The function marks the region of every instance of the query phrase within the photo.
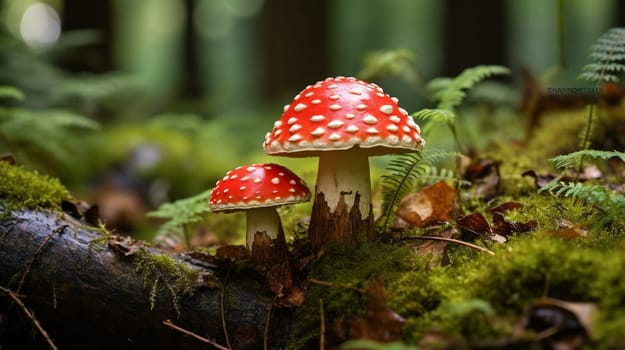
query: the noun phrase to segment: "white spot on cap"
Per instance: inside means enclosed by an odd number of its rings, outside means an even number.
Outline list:
[[[397,104],[399,101],[397,97],[391,97],[391,100],[395,103]]]
[[[351,89],[353,90],[349,90],[349,93],[356,95],[361,95],[362,93],[360,91],[356,89]]]
[[[268,131],[265,136],[265,139],[268,139],[271,135],[270,131],[269,133]]]
[[[316,136],[320,136],[325,133],[325,129],[323,127],[319,127],[317,128],[311,132],[311,135]]]
[[[297,191],[293,188],[291,188],[290,187],[289,192],[294,193]]]
[[[403,115],[408,115],[408,112],[404,109],[400,107],[399,109],[400,111]]]
[[[282,132],[282,130],[281,129],[277,129],[274,133],[274,136],[279,136]]]
[[[257,178],[256,178],[252,181],[256,184],[260,184],[261,183],[261,179]]]
[[[301,135],[297,134],[295,134],[293,135],[287,139],[289,140],[287,141],[294,142],[301,140]]]
[[[302,126],[298,124],[294,124],[294,126],[293,124],[289,130],[289,132],[293,133],[296,132],[302,128]]]
[[[397,132],[399,128],[398,127],[397,125],[393,124],[389,124],[386,128],[388,131],[393,132]]]
[[[389,135],[386,139],[387,142],[391,144],[397,144],[399,141],[399,139],[397,135]]]
[[[249,167],[248,166],[246,170],[251,173],[252,171],[253,173],[256,169],[256,167],[252,166]]]
[[[338,88],[338,85],[334,84],[332,84],[328,86],[328,89],[334,89]]]
[[[275,121],[274,124],[274,128],[278,128],[282,125],[282,121],[278,120],[279,121]]]
[[[332,141],[337,141],[341,139],[341,138],[340,134],[336,133],[333,133],[327,138]]]
[[[321,102],[321,100],[319,99],[315,99],[311,101],[311,103],[317,105],[315,104],[320,104]]]
[[[378,119],[371,115],[366,115],[362,120],[364,123],[372,125],[377,123],[378,121]]]
[[[273,190],[272,193],[276,194],[276,193],[280,192],[277,190]]]
[[[355,114],[351,113],[347,113],[345,116],[345,118],[350,119],[351,119],[355,118]]]
[[[305,97],[311,97],[314,93],[313,92],[309,92],[305,94]]]
[[[391,105],[383,105],[378,109],[383,113],[389,115],[392,113],[393,109]]]
[[[292,178],[289,182],[289,184],[294,185],[296,184],[296,181],[293,179]]]
[[[267,170],[271,170],[273,168],[271,166],[267,165],[263,166],[263,168]]]
[[[357,126],[353,125],[349,125],[345,130],[348,132],[353,133],[357,132],[360,129]]]
[[[235,174],[234,174],[230,176],[230,179],[233,180],[237,178],[238,176]]]
[[[333,100],[337,100],[340,99],[340,95],[336,94],[334,94],[330,96],[329,99]]]
[[[283,176],[286,174],[283,172],[279,172],[278,174],[279,176]]]
[[[277,177],[275,177],[271,179],[272,184],[278,185],[280,183],[280,179]]]
[[[357,110],[363,110],[367,108],[367,105],[363,104],[359,104],[356,106]]]
[[[366,130],[367,133],[372,134],[378,134],[379,132],[376,128],[372,127]]]
[[[379,92],[375,94],[377,95],[377,96],[382,98],[386,96],[382,93],[380,92]]]
[[[227,176],[224,176],[222,180],[225,181],[229,180],[229,176],[225,175]]]
[[[296,112],[299,112],[303,110],[308,106],[302,103],[298,103],[294,108],[295,113]]]
[[[246,190],[248,188],[245,186],[241,186],[240,189],[242,191]]]
[[[405,126],[402,127],[402,130],[407,133],[409,133],[411,131],[409,127],[405,125]]]
[[[246,181],[250,178],[247,176],[245,176],[241,178],[241,181]]]
[[[332,120],[326,125],[330,128],[335,129],[340,127],[344,125],[344,122],[339,120]]]
[[[292,117],[288,119],[287,124],[290,125],[294,124],[298,119],[294,117]]]
[[[394,115],[393,115],[389,118],[393,123],[397,123],[396,124],[400,122],[401,120],[398,116]]]
[[[286,112],[290,106],[291,105],[287,104],[283,106],[283,111],[285,111]]]
[[[410,136],[406,135],[405,134],[402,138],[402,142],[409,144],[412,143],[412,138]]]
[[[310,118],[310,120],[313,122],[320,122],[326,119],[325,118],[323,115],[315,115]]]
[[[340,108],[341,110],[341,106],[337,104],[333,104],[329,106],[329,109],[335,111],[339,110]]]
[[[292,99],[294,100],[298,100],[300,98],[300,94],[298,94]]]
[[[225,193],[229,192],[229,189],[227,188],[223,190],[223,193]]]

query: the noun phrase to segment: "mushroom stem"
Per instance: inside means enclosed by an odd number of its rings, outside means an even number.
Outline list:
[[[368,158],[367,154],[357,147],[350,150],[324,152],[319,158],[318,170],[316,188],[316,194],[323,193],[326,201],[331,213],[335,211],[342,193],[343,198],[348,208],[353,206],[356,194],[360,194],[359,207],[360,213],[363,220],[369,217],[371,198],[370,174]]]
[[[265,232],[270,238],[275,239],[277,236],[279,228],[281,225],[281,221],[275,206],[269,207],[252,208],[247,210],[247,225],[246,244],[249,250],[251,251],[256,232]]]

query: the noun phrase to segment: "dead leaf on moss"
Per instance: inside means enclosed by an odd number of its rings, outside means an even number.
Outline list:
[[[597,310],[595,303],[583,302],[572,302],[551,298],[544,297],[537,300],[521,321],[522,328],[532,330],[538,332],[547,332],[549,335],[543,340],[550,349],[578,349],[588,344],[589,340],[593,338],[593,320]]]
[[[501,235],[506,237],[512,234],[521,233],[525,233],[536,229],[538,225],[537,220],[531,220],[525,223],[512,221],[507,220],[502,213],[498,212],[494,212],[492,216],[493,223],[492,230],[493,234]]]
[[[499,162],[489,159],[483,159],[479,160],[476,160],[467,166],[463,174],[463,178],[471,183],[474,189],[472,194],[475,198],[488,200],[494,198],[497,194],[500,181],[499,168]]]
[[[490,225],[482,214],[476,212],[457,218],[456,221],[457,227],[461,233],[461,238],[466,241],[473,241],[481,236],[487,235],[491,235]]]
[[[429,265],[437,265],[444,266],[448,265],[450,261],[447,250],[448,242],[435,240],[428,240],[416,246],[415,250],[418,256],[431,256],[432,260],[430,261]],[[450,238],[457,232],[454,228],[450,228],[452,229],[445,230],[437,234],[438,237]]]
[[[381,342],[389,342],[401,340],[401,330],[405,321],[401,316],[387,306],[388,293],[382,280],[374,276],[369,282],[368,287],[366,292],[369,298],[366,315],[363,319],[352,315],[341,315],[335,321],[329,331],[328,338],[328,345],[340,344],[348,340],[361,339],[366,339]]]
[[[124,236],[114,235],[109,239],[108,243],[111,249],[117,252],[121,253],[125,256],[129,256],[133,255],[143,248],[147,247],[146,243],[140,240],[136,240],[128,236]]]
[[[448,184],[444,180],[424,188],[418,192],[406,195],[400,202],[397,212],[397,217],[414,227],[426,227],[437,223],[451,221],[450,215],[454,208],[456,197],[456,191]]]

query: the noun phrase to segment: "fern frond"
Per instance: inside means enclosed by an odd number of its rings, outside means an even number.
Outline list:
[[[438,108],[441,109],[452,110],[459,105],[466,96],[465,90],[472,88],[477,83],[495,75],[502,75],[511,73],[507,67],[494,65],[484,65],[480,66],[477,66],[466,69],[459,75],[451,80],[445,88],[440,90],[434,94],[434,100],[439,101]],[[440,79],[438,82],[435,78],[434,83],[440,85]]]
[[[614,82],[618,82],[620,79],[619,73],[625,72],[625,28],[612,28],[600,36],[591,48],[590,56],[591,62],[582,68],[582,72],[579,76],[580,79],[600,83],[605,81]]]
[[[455,152],[451,152],[433,149],[424,151],[419,153],[399,155],[391,160],[386,167],[387,174],[382,176],[382,190],[383,194],[382,211],[382,216],[384,219],[381,230],[385,231],[389,223],[394,217],[400,199],[404,197],[416,182],[418,178],[427,172],[434,162],[452,156],[460,156]]]
[[[625,196],[612,191],[605,187],[600,185],[569,182],[561,181],[557,183],[552,183],[542,188],[541,191],[546,191],[554,195],[567,198],[570,197],[584,200],[591,204],[604,210],[612,220],[623,222],[622,214],[625,210]]]
[[[12,86],[0,85],[0,99],[10,99],[18,101],[22,101],[26,98],[25,97],[24,93],[20,90]]]
[[[158,218],[167,219],[167,221],[159,228],[158,233],[161,234],[169,232],[181,232],[184,225],[186,225],[199,222],[203,220],[203,215],[210,212],[208,204],[212,189],[210,189],[197,195],[172,202],[162,204],[157,210],[149,212],[146,216]]]
[[[413,118],[423,121],[430,121],[446,123],[455,121],[456,115],[453,111],[444,109],[422,109],[412,114]]]
[[[608,159],[616,157],[620,159],[625,163],[625,152],[615,151],[606,151],[587,149],[589,150],[582,150],[570,153],[565,155],[561,155],[551,158],[550,161],[554,163],[557,168],[564,168],[570,166],[577,166],[581,162],[583,158],[588,157],[593,158]]]

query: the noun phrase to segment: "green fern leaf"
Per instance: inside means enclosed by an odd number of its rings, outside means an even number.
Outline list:
[[[620,81],[620,73],[625,72],[625,28],[612,28],[600,36],[591,48],[590,56],[591,62],[582,68],[582,72],[579,76],[580,79],[600,83],[605,81],[614,82]]]
[[[22,101],[26,98],[25,97],[24,93],[20,90],[14,87],[10,86],[4,86],[0,85],[0,99],[10,99],[18,101]]]
[[[211,189],[197,195],[172,202],[162,204],[157,210],[147,213],[148,217],[162,218],[168,220],[160,227],[157,233],[161,234],[169,232],[181,232],[184,225],[195,223],[202,221],[205,214],[211,212],[208,203],[212,190]]]
[[[606,151],[587,149],[589,150],[582,150],[564,155],[557,156],[550,159],[554,164],[558,168],[563,168],[571,166],[576,166],[586,157],[603,159],[618,158],[625,162],[625,152],[615,151]]]
[[[426,173],[433,163],[439,160],[453,156],[459,156],[459,153],[430,149],[419,153],[401,155],[394,158],[390,161],[386,167],[387,174],[382,176],[382,191],[383,195],[382,210],[383,223],[381,226],[384,232],[394,217],[400,199],[404,197],[412,187],[419,177]]]
[[[494,65],[488,65],[486,66],[477,66],[466,69],[459,75],[448,82],[444,80],[443,81],[447,86],[443,89],[439,89],[434,95],[434,100],[439,101],[438,108],[441,109],[452,110],[459,105],[466,96],[465,90],[472,88],[477,83],[495,75],[500,75],[509,74],[510,70],[506,67]],[[442,85],[440,80],[434,79],[434,87]]]

